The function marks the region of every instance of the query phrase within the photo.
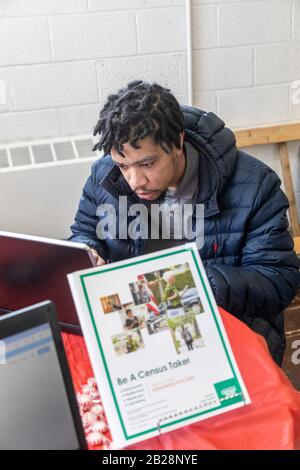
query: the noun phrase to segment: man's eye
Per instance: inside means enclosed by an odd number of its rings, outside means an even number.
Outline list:
[[[153,162],[149,163],[147,163],[140,165],[144,168],[151,168],[153,166]]]
[[[118,166],[121,171],[124,171],[128,168],[126,166],[122,166],[120,165]]]

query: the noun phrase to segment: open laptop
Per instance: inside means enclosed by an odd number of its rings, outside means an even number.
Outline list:
[[[95,266],[95,260],[84,244],[0,231],[0,314],[10,312],[50,298],[56,305],[60,325],[63,330],[80,334],[81,332],[75,307],[67,279],[67,274],[79,270]]]
[[[86,449],[86,443],[76,400],[75,394],[59,329],[54,305],[51,301],[46,301],[0,317],[0,385],[0,449],[21,450],[39,450],[43,449],[56,450],[73,450]]]

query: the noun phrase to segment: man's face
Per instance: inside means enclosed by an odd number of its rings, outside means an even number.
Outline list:
[[[147,137],[138,142],[140,148],[136,149],[127,143],[123,144],[123,152],[124,157],[117,152],[114,148],[110,151],[114,162],[119,168],[130,187],[137,194],[139,198],[146,200],[156,200],[162,195],[167,188],[176,188],[184,172],[185,166],[185,159],[183,151],[173,146],[167,154],[160,145],[156,145],[151,138]],[[181,134],[181,140],[183,143],[183,134]]]

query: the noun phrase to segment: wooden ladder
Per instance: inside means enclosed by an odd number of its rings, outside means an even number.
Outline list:
[[[300,140],[300,122],[295,123],[282,124],[271,126],[243,129],[234,131],[237,143],[237,147],[242,148],[258,145],[277,144],[280,156],[283,180],[284,181],[285,191],[290,204],[289,211],[290,224],[294,240],[296,254],[300,254],[300,232],[299,221],[290,165],[289,159],[287,142]]]

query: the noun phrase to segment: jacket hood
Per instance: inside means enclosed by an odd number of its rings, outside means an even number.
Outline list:
[[[228,181],[231,177],[234,170],[238,153],[235,136],[231,130],[225,127],[225,124],[218,116],[211,112],[206,112],[199,109],[188,106],[181,106],[186,121],[185,139],[197,148],[200,154],[199,171],[199,202],[206,201],[209,197],[213,198],[207,206],[211,208],[217,204],[217,196],[221,193]]]

